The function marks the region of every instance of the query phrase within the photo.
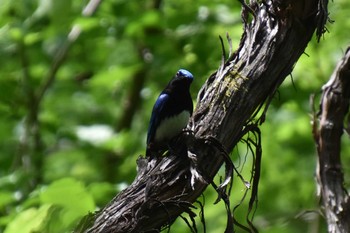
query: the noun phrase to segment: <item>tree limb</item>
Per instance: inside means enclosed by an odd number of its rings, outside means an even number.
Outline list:
[[[271,1],[253,2],[243,7],[242,14],[244,22],[244,32],[238,49],[206,82],[200,91],[197,98],[197,105],[188,127],[193,131],[193,137],[187,137],[187,144],[190,156],[179,156],[172,154],[157,160],[149,161],[140,157],[138,161],[138,175],[130,186],[118,194],[103,210],[96,214],[93,225],[85,232],[103,233],[122,232],[157,232],[165,226],[169,225],[183,212],[191,213],[192,203],[198,198],[213,179],[224,161],[219,150],[208,143],[206,138],[213,138],[220,142],[227,151],[231,151],[240,139],[247,125],[254,123],[253,117],[257,115],[258,111],[267,99],[271,98],[286,76],[290,74],[296,62],[303,52],[319,24],[319,20],[323,19],[325,11],[318,8],[320,1],[314,0],[297,0]],[[193,168],[204,176],[194,176]],[[194,157],[197,165],[193,167],[193,160],[189,157]],[[249,22],[249,14],[254,18]]]
[[[323,210],[325,214],[328,225],[328,232],[333,233],[345,233],[350,232],[350,202],[349,197],[343,185],[344,181],[340,154],[341,144],[341,136],[345,127],[343,126],[345,117],[349,110],[350,90],[350,47],[348,47],[346,54],[338,64],[329,81],[323,87],[323,92],[320,105],[319,120],[319,126],[318,121],[314,116],[313,127],[313,133],[317,148],[318,154],[318,164],[316,173],[318,186],[318,194],[321,198]]]

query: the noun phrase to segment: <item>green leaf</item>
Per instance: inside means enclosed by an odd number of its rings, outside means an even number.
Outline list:
[[[25,35],[24,39],[24,43],[27,45],[31,45],[38,42],[42,39],[42,37],[41,33],[37,32],[33,33],[30,33],[26,35]]]
[[[21,29],[17,27],[14,27],[10,29],[9,34],[12,40],[16,41],[20,41],[23,37],[23,33]]]
[[[161,24],[162,22],[161,13],[160,15],[159,11],[147,11],[149,12],[145,12],[140,21],[142,22],[144,26],[157,26]]]
[[[89,212],[94,211],[95,205],[92,197],[86,190],[82,183],[74,179],[70,178],[64,178],[54,182],[43,191],[40,196],[42,203],[47,204],[53,204],[62,207],[62,212],[61,219],[64,224],[68,226],[77,219],[85,215]]]
[[[84,32],[85,30],[85,32],[96,28],[99,27],[100,23],[98,18],[93,18],[79,17],[74,21],[74,25],[78,25]]]
[[[12,192],[5,191],[1,191],[0,194],[0,208],[1,208],[15,201],[15,198]]]
[[[38,209],[36,208],[32,208],[25,210],[17,215],[15,219],[9,223],[7,227],[4,232],[5,233],[31,233],[39,231],[43,225],[48,214],[49,210],[51,206],[50,204],[47,204],[42,206]]]

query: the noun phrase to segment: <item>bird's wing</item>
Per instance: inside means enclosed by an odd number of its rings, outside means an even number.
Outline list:
[[[149,144],[154,137],[156,132],[156,130],[159,125],[161,118],[163,114],[162,112],[170,97],[169,94],[163,93],[157,98],[156,103],[155,103],[153,108],[149,126],[148,130],[147,139],[147,145]]]

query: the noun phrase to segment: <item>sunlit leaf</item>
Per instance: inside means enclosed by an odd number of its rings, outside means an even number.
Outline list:
[[[47,205],[43,205],[39,208],[32,208],[25,210],[18,214],[14,220],[9,223],[7,228],[5,229],[4,233],[30,233],[38,231],[40,232],[41,227],[42,227],[46,217],[47,217],[49,210],[51,206],[50,204],[45,204]]]
[[[96,18],[79,17],[79,18],[75,20],[73,24],[76,25],[77,25],[84,31],[88,31],[95,28],[99,26],[99,20],[100,19]]]
[[[13,193],[12,192],[0,191],[0,208],[2,208],[8,204],[10,204],[10,203],[15,201],[16,200]]]
[[[69,178],[64,178],[54,182],[50,185],[41,193],[40,198],[42,203],[56,205],[62,207],[62,219],[65,224],[68,225],[78,218],[83,216],[89,212],[94,211],[95,205],[91,195],[87,191],[81,182],[76,181],[75,179]]]

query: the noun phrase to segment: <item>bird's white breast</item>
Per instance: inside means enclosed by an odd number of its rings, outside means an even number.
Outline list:
[[[184,111],[179,114],[172,117],[167,118],[162,121],[157,129],[155,136],[155,140],[158,141],[168,140],[177,135],[178,135],[187,124],[190,117],[190,112],[186,111]]]

